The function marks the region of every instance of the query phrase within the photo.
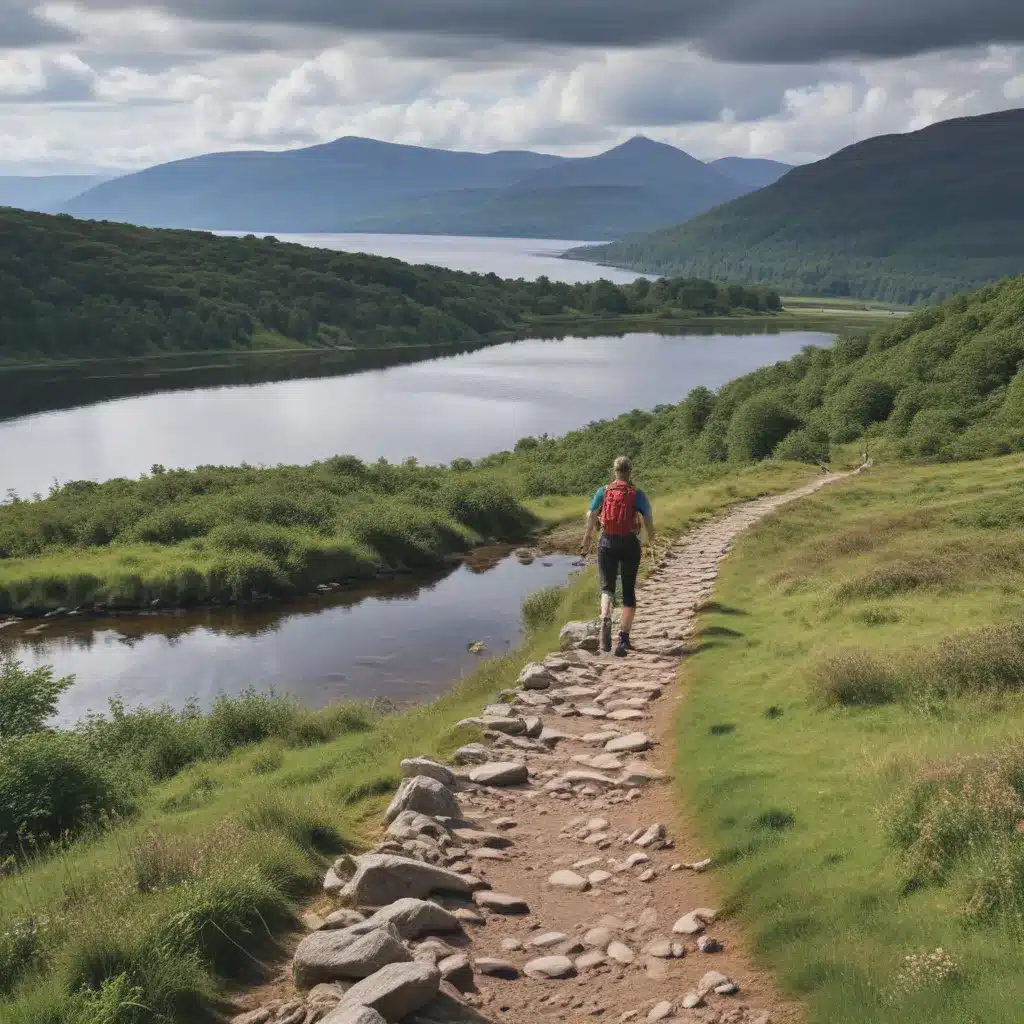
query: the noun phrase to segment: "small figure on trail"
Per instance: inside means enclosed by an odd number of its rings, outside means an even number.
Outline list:
[[[612,631],[611,618],[618,576],[621,570],[623,603],[619,637],[614,654],[624,658],[630,648],[630,631],[636,608],[635,584],[641,558],[640,518],[645,526],[648,546],[654,546],[655,530],[651,505],[645,493],[631,484],[632,464],[626,456],[620,456],[614,462],[614,481],[596,491],[590,506],[581,554],[585,555],[600,523],[601,531],[598,547],[598,560],[601,589],[601,646],[606,653],[612,649]]]

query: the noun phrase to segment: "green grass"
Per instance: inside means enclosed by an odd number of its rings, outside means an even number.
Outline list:
[[[1024,717],[1021,622],[1024,617],[1024,566],[1019,539],[1024,505],[1019,496],[1024,459],[1013,457],[937,468],[893,467],[856,478],[783,510],[744,536],[723,568],[715,600],[732,611],[701,616],[701,650],[685,670],[691,690],[679,726],[679,769],[685,792],[721,862],[728,907],[748,928],[751,948],[787,991],[807,1003],[811,1022],[838,1024],[1009,1022],[1019,1020],[1024,892],[1024,841],[1016,829],[1024,817],[1024,760],[1019,753]],[[945,980],[916,986],[907,956],[941,947],[951,960]]]
[[[589,568],[562,591],[543,591],[526,602],[523,615],[531,630],[523,649],[487,662],[435,703],[405,713],[359,720],[359,728],[334,729],[337,708],[303,714],[301,723],[288,721],[269,739],[178,771],[181,742],[170,751],[174,778],[139,792],[135,816],[107,823],[107,830],[9,864],[14,873],[0,882],[0,1023],[91,1024],[109,1019],[112,1024],[164,1021],[193,1024],[214,1019],[226,985],[261,977],[259,963],[275,963],[300,905],[315,898],[324,869],[339,851],[369,843],[379,827],[380,810],[398,782],[400,758],[420,753],[442,756],[477,736],[452,728],[516,678],[523,664],[557,648],[557,633],[563,622],[596,613],[597,574]],[[655,505],[665,539],[736,501],[797,486],[814,472],[803,465],[767,463],[737,469],[730,477],[667,495]],[[137,724],[144,741],[164,752],[179,733],[165,720]],[[220,743],[230,750],[238,733],[229,722],[194,728],[208,738],[204,751]],[[545,512],[581,521],[584,499],[541,502]],[[105,740],[140,763],[149,748],[137,750],[117,733]],[[183,741],[199,741],[188,729]]]

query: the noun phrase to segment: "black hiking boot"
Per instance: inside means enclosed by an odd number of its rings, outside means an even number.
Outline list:
[[[612,651],[612,627],[610,618],[605,618],[602,620],[601,635],[601,646],[603,651],[607,653]]]
[[[631,645],[630,646],[629,634],[620,631],[619,639],[614,651],[614,655],[621,658],[626,657]]]

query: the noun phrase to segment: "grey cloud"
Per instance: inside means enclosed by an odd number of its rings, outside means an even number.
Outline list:
[[[46,44],[72,41],[78,38],[75,34],[36,15],[23,0],[0,0],[0,50],[33,47]]]
[[[218,22],[311,25],[345,32],[459,38],[468,50],[475,40],[500,40],[526,45],[640,47],[687,41],[714,58],[761,63],[813,62],[834,57],[899,57],[953,47],[1024,41],[1024,5],[1017,0],[927,0],[927,4],[903,0],[499,0],[293,0],[286,6],[278,0],[159,0],[162,8],[189,18]],[[89,7],[131,6],[136,0],[87,0]]]

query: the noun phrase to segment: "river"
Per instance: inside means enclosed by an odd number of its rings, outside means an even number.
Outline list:
[[[558,434],[625,411],[678,401],[698,383],[713,388],[754,368],[788,358],[809,344],[828,345],[832,335],[813,332],[750,331],[743,333],[646,334],[520,341],[418,362],[326,377],[313,375],[269,383],[187,387],[15,418],[0,424],[0,493],[9,488],[23,495],[46,491],[52,481],[139,476],[156,463],[165,465],[305,463],[337,454],[438,463],[509,448],[523,435]],[[115,693],[130,703],[183,705],[193,697],[206,708],[217,694],[273,687],[315,707],[339,699],[385,696],[401,701],[423,700],[478,663],[466,645],[482,639],[489,653],[500,653],[520,640],[520,601],[533,590],[567,581],[573,560],[555,555],[524,564],[507,552],[493,552],[437,577],[407,579],[302,602],[108,620],[17,624],[0,630],[0,640],[28,665],[50,664],[77,682],[62,698],[58,721],[67,725],[91,711],[102,711]],[[601,277],[604,268],[562,263],[549,254],[554,243],[473,239],[452,247],[449,264],[518,276],[555,275],[548,263]],[[443,242],[418,238],[404,251],[397,236],[377,236],[377,252],[441,263]]]

